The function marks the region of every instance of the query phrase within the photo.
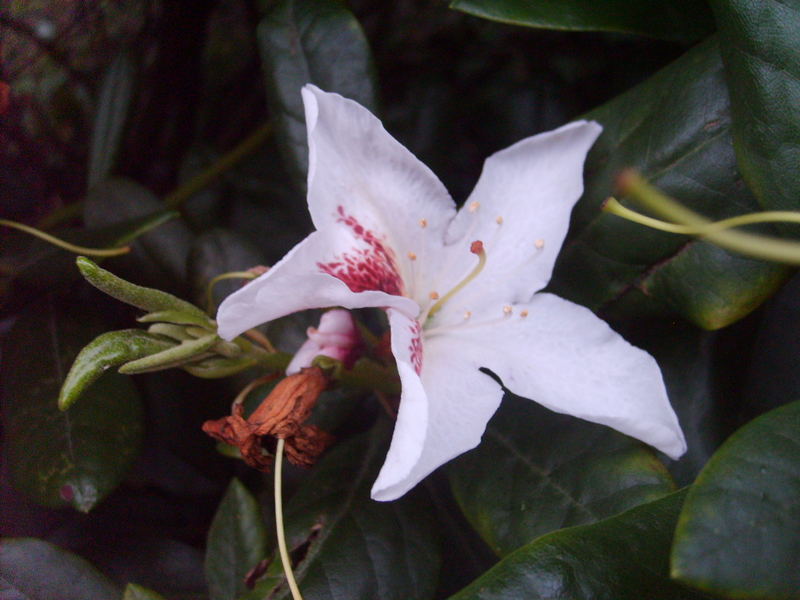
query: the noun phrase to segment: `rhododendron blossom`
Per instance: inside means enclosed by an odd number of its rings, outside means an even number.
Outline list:
[[[311,327],[307,329],[308,340],[303,344],[294,356],[286,370],[287,376],[299,372],[302,368],[309,367],[317,356],[325,356],[342,362],[349,367],[360,341],[357,329],[352,317],[348,311],[341,309],[334,309],[324,313],[317,328]]]
[[[674,458],[685,452],[684,436],[669,403],[658,365],[649,354],[629,344],[589,310],[540,290],[546,286],[568,227],[572,207],[582,193],[583,159],[602,129],[597,123],[580,121],[523,140],[488,158],[474,191],[459,210],[435,175],[383,129],[380,121],[358,103],[307,85],[303,90],[309,146],[308,205],[316,229],[265,274],[227,298],[218,309],[219,334],[229,339],[256,325],[301,310],[328,306],[386,308],[391,329],[391,345],[403,389],[391,447],[371,494],[377,500],[397,499],[437,467],[478,444],[504,393],[501,385],[481,368],[494,372],[507,389],[556,411],[609,426],[642,440]]]

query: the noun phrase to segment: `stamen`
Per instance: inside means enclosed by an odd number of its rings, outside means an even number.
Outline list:
[[[470,247],[470,251],[478,256],[479,260],[478,265],[471,271],[469,275],[434,304],[429,311],[427,317],[432,317],[444,304],[448,300],[462,289],[476,277],[482,270],[486,262],[486,253],[484,249],[482,241],[478,240],[473,242]],[[435,299],[431,294],[431,299]]]
[[[480,206],[480,202],[474,201],[468,206],[468,210],[471,214],[472,213],[476,212]]]
[[[434,291],[431,291],[429,295],[429,298],[433,300],[435,300],[439,299],[439,295],[438,292]]]
[[[529,314],[527,309],[520,312],[520,317],[522,318],[526,318],[528,315]]]
[[[471,318],[472,314],[472,312],[467,310],[464,314],[464,320],[467,320]]]
[[[419,226],[422,228],[426,228],[428,224],[427,220],[423,218],[419,220]]]
[[[510,305],[506,305],[503,307],[503,311],[504,315],[509,316],[512,314],[513,310],[513,309]]]
[[[498,225],[502,225],[504,220],[502,216],[497,216],[495,220]]]
[[[413,261],[417,259],[417,255],[413,252],[411,252],[409,251],[407,255],[409,259]]]
[[[544,239],[537,239],[534,244],[536,249],[542,250],[545,244],[545,243]]]

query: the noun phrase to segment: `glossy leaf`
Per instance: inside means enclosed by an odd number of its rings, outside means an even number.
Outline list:
[[[675,488],[665,468],[650,450],[641,444],[610,429],[551,412],[529,400],[507,395],[500,409],[491,420],[480,446],[453,462],[448,472],[456,499],[472,525],[495,552],[503,556],[545,533],[566,527],[594,522],[664,496]]]
[[[318,0],[312,3],[301,0],[279,0],[271,8],[259,25],[258,40],[266,81],[268,101],[276,126],[276,134],[286,161],[286,165],[299,189],[305,190],[308,161],[308,150],[303,105],[300,90],[307,83],[312,83],[326,91],[339,93],[356,101],[374,111],[376,107],[376,89],[373,64],[367,40],[356,18],[338,0]]]
[[[99,336],[82,349],[73,363],[61,388],[57,404],[62,411],[68,409],[92,383],[108,369],[148,355],[156,353],[175,345],[161,338],[135,329],[108,332]]]
[[[26,600],[116,600],[121,596],[117,587],[85,560],[45,541],[31,538],[5,538],[0,541],[0,579],[5,580],[19,596],[8,595],[12,598],[20,597]]]
[[[672,575],[685,582],[713,593],[737,598],[770,599],[800,599],[800,436],[800,400],[772,411],[756,419],[731,436],[715,454],[701,473],[687,496],[676,531],[672,560]]]
[[[131,583],[125,588],[122,600],[164,600],[163,596],[153,591],[141,586]]]
[[[71,505],[86,513],[117,486],[138,452],[142,434],[142,411],[138,395],[129,378],[108,372],[84,392],[81,402],[67,412],[60,411],[57,402],[62,381],[80,348],[95,335],[100,326],[85,314],[67,313],[49,306],[44,308],[34,307],[21,317],[4,342],[4,430],[13,485],[41,504],[48,506]]]
[[[452,596],[451,600],[585,600],[690,600],[706,596],[686,589],[669,579],[669,551],[673,530],[686,492],[681,491],[594,524],[572,527],[548,534],[515,551],[462,591]]]
[[[601,203],[614,191],[614,179],[624,167],[634,167],[660,188],[694,210],[715,219],[758,210],[758,203],[739,179],[731,141],[730,107],[716,40],[703,43],[637,87],[586,115],[604,125],[604,131],[587,158],[585,194],[573,212],[573,227],[560,255],[551,287],[556,293],[603,313],[628,315],[646,307],[649,312],[676,313],[707,329],[718,329],[746,315],[780,286],[789,271],[784,267],[747,259],[707,245],[696,239],[659,232],[600,211]],[[632,311],[631,297],[637,297],[636,309]]]
[[[81,273],[89,283],[101,291],[123,302],[149,312],[170,311],[181,313],[187,319],[201,327],[209,325],[209,318],[204,312],[195,306],[168,293],[155,289],[132,284],[104,269],[85,257],[79,257],[76,262]]]
[[[318,600],[331,600],[345,597],[353,600],[379,598],[383,600],[429,599],[435,590],[440,558],[435,522],[421,490],[409,493],[398,501],[383,503],[369,499],[369,490],[385,457],[387,428],[382,426],[365,435],[350,439],[334,447],[311,472],[284,510],[289,549],[309,544],[295,574],[304,596]],[[284,584],[275,596],[276,600],[290,597]]]
[[[206,550],[205,571],[211,600],[232,600],[245,591],[245,575],[267,555],[267,534],[260,508],[256,500],[238,480],[234,479],[230,484],[218,508],[209,530]]]
[[[101,85],[90,145],[88,177],[88,187],[91,187],[108,176],[112,172],[134,90],[136,66],[132,56],[128,51],[123,50],[115,58],[109,67]]]
[[[643,2],[636,0],[607,0],[600,2],[581,0],[453,0],[449,6],[476,16],[507,23],[547,29],[626,32],[679,41],[690,41],[700,39],[713,31],[714,25],[712,16],[706,3],[701,0],[680,0],[676,1],[662,0]]]
[[[800,210],[800,181],[797,176],[797,168],[800,157],[800,119],[797,109],[800,103],[800,4],[796,0],[756,2],[748,0],[712,0],[712,4],[720,32],[720,45],[731,95],[734,142],[739,166],[747,182],[765,209],[778,210]]]

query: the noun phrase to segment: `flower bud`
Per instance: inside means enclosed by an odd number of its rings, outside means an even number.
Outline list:
[[[322,355],[343,362],[345,366],[350,367],[356,356],[360,341],[359,334],[349,311],[341,309],[334,309],[323,314],[317,328],[310,327],[307,331],[308,340],[302,345],[288,366],[286,372],[289,375],[299,372],[301,368],[310,367],[315,357]]]

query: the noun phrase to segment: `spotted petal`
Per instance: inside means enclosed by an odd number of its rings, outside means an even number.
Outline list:
[[[331,265],[341,264],[344,258],[370,253],[370,248],[341,228],[335,229],[328,228],[311,234],[296,246],[280,261],[266,273],[229,296],[220,305],[217,316],[219,336],[230,339],[255,326],[300,310],[338,306],[346,308],[375,307],[393,307],[410,315],[416,315],[419,309],[413,300],[373,289],[362,291],[355,291],[343,280],[330,274]]]

